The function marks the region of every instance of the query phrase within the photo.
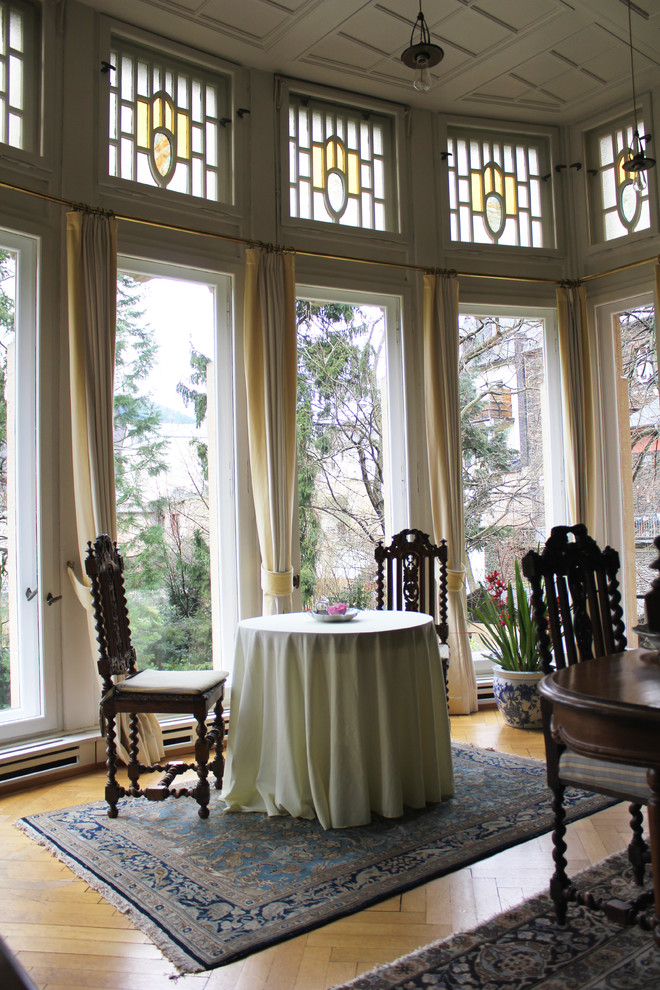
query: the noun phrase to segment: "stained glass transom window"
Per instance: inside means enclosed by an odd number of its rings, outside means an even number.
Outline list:
[[[382,231],[394,229],[393,120],[387,116],[316,101],[293,95],[289,104],[289,200],[291,217],[339,224]]]
[[[544,139],[530,141],[520,136],[505,136],[481,133],[469,134],[449,129],[447,145],[450,229],[452,241],[533,248],[554,247],[554,233],[552,217],[551,185],[547,182],[549,171],[549,147]]]
[[[35,151],[38,143],[37,136],[39,96],[39,68],[37,39],[38,31],[38,13],[32,5],[19,2],[4,2],[0,0],[0,142],[22,150]]]
[[[231,134],[230,87],[228,78],[176,60],[170,57],[114,39],[111,54],[109,109],[109,174],[115,177],[159,187],[212,201],[229,202],[231,197]]]
[[[645,173],[627,173],[622,166],[633,156],[633,123],[620,120],[593,131],[587,137],[588,163],[591,170],[588,188],[591,213],[591,226],[592,240],[596,242],[607,241],[651,228],[648,182]],[[639,134],[645,135],[644,121],[639,117],[638,122]]]

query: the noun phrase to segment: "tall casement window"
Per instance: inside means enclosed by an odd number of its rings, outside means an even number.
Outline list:
[[[635,154],[632,147],[634,127],[632,117],[606,124],[589,132],[586,137],[591,238],[593,243],[600,243],[649,229],[651,225],[648,182],[644,173],[635,174],[626,172],[623,165]],[[644,119],[638,118],[639,135],[646,135]]]
[[[320,221],[379,231],[392,231],[397,229],[394,153],[394,120],[388,116],[324,102],[297,95],[291,95],[289,105],[289,210],[292,218]]]
[[[39,67],[39,11],[35,6],[22,0],[0,0],[0,142],[25,151],[34,152],[38,149],[38,109],[40,102]]]
[[[172,669],[209,669],[232,657],[236,617],[236,588],[234,480],[232,336],[229,316],[230,282],[226,276],[133,259],[122,259],[117,286],[117,329],[115,366],[114,441],[118,541],[123,551],[133,641],[141,668]]]
[[[322,595],[339,598],[359,608],[375,608],[374,547],[384,537],[402,527],[407,502],[405,420],[403,401],[403,371],[398,298],[333,290],[322,293],[311,287],[300,287],[296,305],[298,344],[297,442],[301,604],[306,610]]]
[[[40,641],[41,610],[45,600],[39,575],[36,443],[36,241],[6,231],[0,231],[0,739],[17,735],[17,723],[36,731],[44,714],[46,692],[44,688]]]
[[[459,316],[460,349],[459,364],[468,617],[478,688],[486,694],[492,675],[492,663],[485,658],[479,613],[484,589],[496,596],[500,581],[514,581],[516,564],[528,549],[543,544],[552,526],[566,520],[562,454],[562,424],[556,315],[553,311],[504,309],[483,306]]]
[[[108,164],[110,176],[177,192],[215,202],[230,203],[232,198],[231,163],[231,87],[229,77],[207,71],[203,67],[182,62],[169,55],[136,46],[122,39],[113,38],[109,71],[109,125]]]
[[[451,126],[448,130],[447,148],[450,230],[451,239],[458,242],[534,248],[554,248],[555,244],[551,182],[547,181],[551,171],[549,142],[546,138],[477,131],[471,132]]]
[[[608,400],[603,411],[605,481],[607,495],[606,520],[610,542],[619,550],[622,568],[627,629],[646,622],[643,597],[649,590],[656,573],[651,566],[658,557],[654,541],[660,534],[660,400],[656,332],[655,302],[651,293],[644,293],[603,305],[596,310],[601,362],[601,387]]]

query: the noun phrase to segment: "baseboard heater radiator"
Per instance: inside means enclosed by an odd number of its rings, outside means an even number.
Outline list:
[[[66,776],[72,773],[101,766],[105,763],[105,740],[98,736],[63,738],[16,747],[0,754],[0,793],[15,790],[22,786],[30,786],[39,782]],[[196,735],[195,723],[178,723],[172,725],[164,724],[162,728],[166,757],[194,749]]]

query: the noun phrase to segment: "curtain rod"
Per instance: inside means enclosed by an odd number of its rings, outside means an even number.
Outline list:
[[[259,241],[218,233],[126,215],[116,214],[112,211],[94,207],[23,187],[0,180],[0,187],[42,199],[67,208],[99,215],[111,216],[120,221],[181,233],[191,234],[239,244],[249,247],[274,247]],[[337,261],[372,265],[426,273],[443,271],[461,278],[469,278],[560,285],[567,280],[527,276],[504,275],[489,273],[459,272],[453,269],[447,270],[401,262],[384,261],[313,251],[300,250],[293,248],[279,248],[304,257],[311,257]],[[605,271],[584,276],[577,284],[608,276],[656,262],[660,263],[660,256],[655,256]]]

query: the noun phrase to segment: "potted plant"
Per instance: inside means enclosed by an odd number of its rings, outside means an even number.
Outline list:
[[[484,628],[480,636],[486,648],[486,656],[493,662],[493,691],[496,703],[507,724],[517,728],[540,728],[542,723],[538,685],[543,676],[534,623],[518,560],[515,560],[515,590],[510,581],[506,584],[497,570],[488,575],[481,606],[475,609],[475,615]]]

